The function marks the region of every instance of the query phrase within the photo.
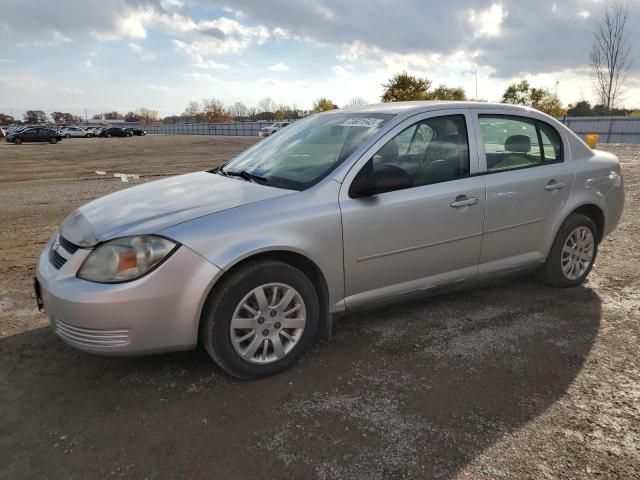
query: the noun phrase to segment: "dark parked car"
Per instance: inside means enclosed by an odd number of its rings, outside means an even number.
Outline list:
[[[109,128],[104,129],[100,132],[100,136],[105,137],[129,137],[133,136],[133,134],[119,127],[111,127]]]
[[[124,130],[131,133],[133,135],[138,136],[142,136],[146,135],[146,131],[143,130],[139,128],[135,128],[131,127],[129,128],[125,128]]]
[[[16,144],[20,144],[24,142],[48,142],[52,144],[55,144],[63,139],[62,135],[54,130],[46,127],[32,127],[8,133],[6,137],[6,141]]]

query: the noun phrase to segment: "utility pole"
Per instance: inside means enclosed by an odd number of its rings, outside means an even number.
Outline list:
[[[477,66],[474,66],[475,84],[475,99],[477,102],[478,98],[478,83],[477,70]]]

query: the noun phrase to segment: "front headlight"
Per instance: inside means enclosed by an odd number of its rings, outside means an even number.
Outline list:
[[[163,237],[152,235],[141,235],[143,236],[126,237],[109,241],[100,245],[90,253],[82,265],[77,275],[80,279],[101,283],[118,283],[133,280],[140,277],[155,268],[177,248],[178,244]]]

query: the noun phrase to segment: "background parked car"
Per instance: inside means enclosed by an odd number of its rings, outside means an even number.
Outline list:
[[[261,137],[266,137],[289,125],[291,123],[289,122],[278,122],[274,124],[266,127],[265,127],[260,130],[259,135]]]
[[[6,136],[6,141],[11,143],[18,144],[25,142],[48,142],[52,144],[55,144],[63,139],[62,135],[52,129],[44,127],[30,127],[12,132]]]
[[[100,136],[105,137],[129,137],[133,136],[133,134],[119,127],[110,127],[105,129],[104,129],[100,132]]]
[[[146,135],[146,131],[142,130],[143,129],[130,127],[123,129],[126,131],[132,133],[132,135],[138,136],[142,136]]]
[[[60,133],[63,137],[68,138],[74,137],[77,138],[87,138],[93,135],[91,132],[82,128],[78,127],[65,127],[60,130]]]

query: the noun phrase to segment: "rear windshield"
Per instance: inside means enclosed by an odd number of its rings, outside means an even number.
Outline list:
[[[266,178],[268,185],[288,189],[302,190],[314,184],[325,176],[381,128],[393,115],[388,114],[352,113],[334,113],[313,116],[291,124],[254,146],[231,161],[222,171],[235,172],[245,171],[251,174]]]

